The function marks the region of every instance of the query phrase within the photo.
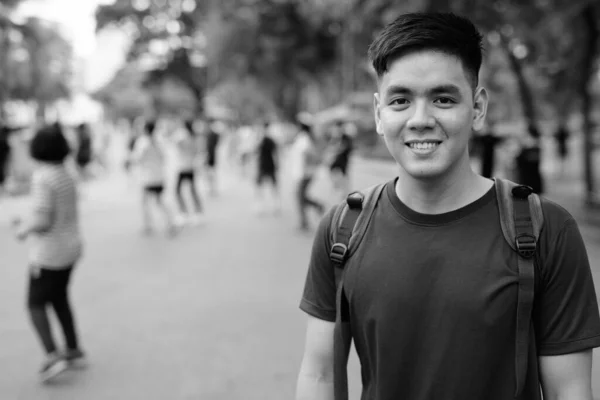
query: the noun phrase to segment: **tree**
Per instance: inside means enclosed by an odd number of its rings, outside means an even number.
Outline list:
[[[99,7],[96,13],[97,31],[109,26],[117,26],[123,28],[131,34],[133,41],[129,54],[129,60],[137,62],[151,72],[147,77],[149,86],[161,85],[163,80],[173,81],[177,80],[191,89],[195,96],[198,112],[201,112],[206,83],[204,78],[203,67],[200,62],[199,51],[202,46],[198,38],[200,22],[207,9],[204,2],[196,2],[192,0],[160,1],[118,0],[113,4]]]
[[[70,44],[60,34],[56,26],[48,22],[35,18],[29,18],[22,24],[17,24],[0,14],[0,32],[2,36],[3,60],[2,58],[0,85],[2,95],[0,101],[4,104],[10,98],[35,101],[38,105],[38,117],[44,117],[46,105],[58,99],[69,96],[70,92],[72,49]]]
[[[112,80],[93,94],[93,98],[102,103],[111,119],[117,119],[126,118],[131,124],[137,117],[147,117],[153,114],[153,102],[152,98],[148,92],[143,86],[146,78],[144,73],[133,63],[128,63],[116,73]]]

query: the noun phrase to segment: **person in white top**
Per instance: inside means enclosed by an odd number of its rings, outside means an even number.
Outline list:
[[[296,183],[296,197],[298,204],[300,220],[299,230],[304,231],[309,231],[309,223],[306,208],[314,208],[320,216],[324,213],[325,209],[323,204],[309,197],[308,193],[309,187],[321,163],[321,157],[316,147],[314,138],[310,126],[303,123],[299,123],[300,130],[293,146],[294,159],[292,167],[292,172],[293,178]]]
[[[184,216],[187,213],[188,219],[191,223],[198,224],[202,221],[202,205],[195,181],[195,170],[199,162],[200,151],[197,137],[192,120],[185,121],[183,129],[178,129],[174,136],[175,151],[178,174],[176,188],[177,199],[180,209],[182,223],[186,222]],[[187,207],[183,194],[183,184],[188,183],[190,193],[193,201],[194,213]]]
[[[47,382],[67,369],[70,365],[81,364],[84,360],[84,354],[80,349],[70,302],[67,293],[71,275],[82,254],[82,242],[79,223],[78,196],[75,179],[65,166],[65,161],[70,151],[68,143],[59,124],[55,124],[40,129],[33,138],[30,144],[30,153],[36,164],[32,177],[31,190],[32,205],[30,213],[22,220],[18,218],[14,220],[18,240],[29,239],[29,281],[28,308],[32,323],[46,353],[47,357],[39,373],[42,382]],[[63,330],[67,347],[64,352],[59,352],[54,341],[46,308],[49,304],[53,308]]]
[[[142,188],[142,203],[144,234],[151,234],[153,230],[152,225],[152,216],[151,203],[153,202],[158,210],[163,214],[166,224],[167,236],[175,235],[176,231],[172,216],[162,197],[164,191],[166,178],[164,150],[159,138],[155,135],[156,123],[153,121],[147,121],[144,127],[144,134],[136,140],[131,157],[131,161],[137,168]]]

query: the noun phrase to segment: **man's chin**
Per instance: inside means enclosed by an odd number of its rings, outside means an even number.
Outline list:
[[[425,168],[421,167],[413,166],[400,166],[402,174],[408,178],[424,182],[429,181],[436,181],[444,176],[444,170],[441,168],[433,166],[429,166]]]

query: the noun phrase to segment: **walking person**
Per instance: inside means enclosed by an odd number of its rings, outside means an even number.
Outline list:
[[[544,189],[543,184],[543,180],[540,167],[541,163],[540,133],[535,126],[529,125],[527,133],[520,141],[521,147],[515,161],[518,174],[518,182],[531,187],[535,193],[542,194]]]
[[[176,232],[173,215],[168,208],[163,199],[163,195],[166,179],[164,148],[156,134],[156,123],[152,121],[145,122],[143,135],[138,138],[135,142],[133,152],[131,156],[131,161],[137,168],[142,188],[143,233],[148,235],[153,234],[152,213],[153,208],[156,208],[163,216],[166,226],[166,232],[168,236],[173,236]]]
[[[10,135],[12,130],[5,126],[0,126],[0,198],[4,193],[4,191],[6,180],[8,173],[11,151],[9,140]]]
[[[342,199],[346,197],[350,191],[350,180],[348,174],[348,168],[353,148],[353,141],[350,135],[344,131],[345,128],[343,123],[339,122],[334,128],[331,134],[331,141],[333,148],[333,159],[330,165],[330,175],[333,187],[337,195]]]
[[[202,221],[203,209],[196,183],[196,176],[195,171],[198,164],[198,160],[200,153],[194,126],[193,121],[189,120],[184,122],[184,129],[179,130],[175,137],[176,162],[178,174],[177,178],[176,191],[180,214],[180,223],[190,223],[194,225],[199,225]],[[186,184],[193,202],[193,209],[189,208],[186,204],[183,190]]]
[[[66,370],[70,365],[83,364],[85,358],[80,346],[74,317],[68,291],[72,275],[82,255],[82,242],[79,219],[78,198],[74,177],[66,170],[64,162],[69,153],[69,146],[58,124],[42,128],[36,133],[30,144],[30,155],[37,164],[33,173],[31,184],[32,207],[29,213],[23,220],[17,219],[15,225],[17,238],[21,240],[29,239],[29,271],[28,310],[35,331],[43,347],[46,357],[39,372],[41,382],[47,382]],[[66,348],[63,352],[57,347],[52,334],[47,307],[52,307],[61,326],[66,343]]]
[[[91,129],[87,123],[81,123],[76,128],[77,149],[76,152],[75,161],[81,176],[85,178],[89,172],[88,167],[93,158],[93,147]]]
[[[209,188],[209,192],[212,196],[216,196],[218,191],[217,186],[218,186],[217,177],[217,152],[220,141],[220,134],[216,132],[217,123],[213,119],[209,119],[206,129],[207,129],[205,138],[206,142],[206,174]]]
[[[459,400],[488,400],[593,399],[591,378],[592,349],[600,345],[600,315],[589,260],[576,222],[565,209],[532,193],[530,188],[505,181],[493,181],[474,172],[470,163],[468,145],[473,130],[483,129],[488,101],[486,89],[479,85],[478,76],[482,61],[482,36],[468,19],[445,13],[417,13],[400,15],[376,37],[368,52],[378,78],[374,102],[376,128],[398,165],[396,178],[350,197],[323,217],[315,237],[300,307],[308,316],[304,354],[297,385],[297,399],[348,399],[346,366],[352,338],[361,364],[362,399]]]
[[[483,133],[475,135],[475,140],[479,146],[481,151],[480,155],[481,157],[481,175],[487,178],[491,178],[494,176],[496,160],[496,149],[499,143],[503,140],[498,136],[495,133],[494,127],[490,124],[484,129]]]
[[[557,147],[557,154],[559,161],[559,170],[560,176],[564,176],[566,160],[568,155],[568,140],[570,135],[565,123],[561,121],[555,134],[554,135]]]
[[[310,226],[307,211],[310,208],[314,209],[321,216],[325,209],[323,204],[311,198],[308,193],[313,180],[321,161],[320,155],[316,147],[315,140],[310,126],[303,123],[299,123],[299,131],[293,146],[293,151],[295,154],[295,164],[293,167],[293,177],[296,182],[296,199],[299,212],[300,221],[299,230],[305,232],[309,230]]]
[[[271,124],[267,121],[263,127],[256,152],[257,152],[257,176],[256,180],[257,190],[257,196],[259,201],[258,210],[260,214],[270,211],[274,214],[278,214],[281,210],[280,198],[278,180],[277,176],[279,167],[278,146],[271,133]],[[270,196],[265,187],[268,183],[270,187],[271,196]],[[269,207],[269,196],[271,205]]]

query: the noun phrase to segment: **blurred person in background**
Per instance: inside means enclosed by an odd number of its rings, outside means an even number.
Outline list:
[[[217,152],[220,141],[220,132],[217,132],[219,126],[215,120],[211,118],[209,118],[206,128],[205,139],[206,161],[206,175],[210,193],[213,197],[217,195],[217,188],[218,184],[217,179]]]
[[[261,213],[270,211],[274,214],[278,214],[281,210],[280,198],[277,175],[279,167],[278,146],[272,135],[270,122],[266,121],[260,132],[259,140],[257,150],[257,178],[256,182],[257,188],[257,195],[259,202],[257,211]],[[268,180],[270,184],[271,194],[271,206],[269,206],[269,196],[265,187]]]
[[[320,216],[324,213],[325,209],[324,205],[310,197],[308,193],[310,188],[310,185],[321,163],[321,155],[317,149],[315,139],[310,126],[304,123],[298,122],[299,131],[293,145],[293,154],[292,177],[296,183],[296,199],[298,207],[300,221],[299,230],[305,232],[309,230],[310,226],[307,211],[310,208],[315,209]]]
[[[196,184],[196,179],[195,170],[198,164],[198,160],[200,156],[200,151],[194,126],[194,121],[188,120],[184,122],[183,129],[178,129],[174,136],[175,154],[175,158],[177,173],[176,194],[180,213],[178,223],[182,224],[189,223],[196,225],[202,223],[202,205]],[[186,205],[183,189],[184,185],[187,185],[193,202],[193,210]]]
[[[243,125],[237,130],[238,142],[237,146],[240,170],[243,177],[249,177],[250,166],[253,160],[253,156],[256,148],[257,133],[254,126],[248,125]]]
[[[163,216],[166,224],[166,231],[168,236],[173,236],[176,232],[173,217],[163,199],[163,194],[166,182],[165,152],[159,137],[156,134],[156,121],[146,121],[144,128],[144,133],[135,142],[134,148],[131,157],[131,162],[137,169],[142,187],[143,234],[153,234],[152,213],[153,203]]]
[[[559,173],[562,177],[565,172],[565,167],[566,161],[568,154],[568,146],[569,132],[567,127],[565,123],[561,121],[554,136],[556,143],[557,154],[559,161]]]
[[[348,168],[353,148],[353,141],[351,136],[345,131],[346,127],[342,121],[338,121],[333,127],[330,133],[330,142],[333,149],[333,157],[330,166],[330,176],[336,196],[344,200],[350,191],[350,181],[348,173]]]
[[[43,346],[46,357],[39,372],[41,381],[46,382],[57,376],[69,367],[84,364],[84,355],[79,345],[75,321],[68,294],[68,289],[72,273],[82,254],[82,242],[79,219],[78,196],[74,177],[68,171],[65,165],[65,161],[70,151],[68,143],[63,134],[60,126],[56,124],[40,129],[35,135],[30,144],[30,154],[36,164],[31,183],[32,206],[30,212],[23,220],[17,218],[14,222],[17,238],[21,240],[29,239],[29,278],[28,309],[35,331]],[[64,333],[66,344],[66,351],[59,351],[53,338],[47,311],[47,306],[52,306]]]
[[[496,149],[498,145],[503,139],[496,135],[495,130],[492,124],[487,124],[486,129],[481,133],[475,132],[473,138],[476,146],[479,150],[481,161],[481,175],[487,178],[491,178],[493,175],[495,170],[496,156]]]
[[[529,124],[527,132],[521,139],[520,143],[521,147],[515,161],[518,175],[518,183],[529,186],[533,189],[536,194],[543,194],[543,181],[540,169],[541,158],[540,139],[540,134],[536,127]]]
[[[88,171],[88,167],[92,160],[93,156],[93,149],[92,136],[90,126],[86,123],[81,123],[76,128],[76,134],[77,144],[75,157],[75,161],[81,175],[85,177]]]
[[[2,196],[4,191],[4,187],[8,173],[10,156],[11,152],[11,148],[9,142],[9,138],[11,131],[11,129],[5,126],[0,126],[0,196]]]

